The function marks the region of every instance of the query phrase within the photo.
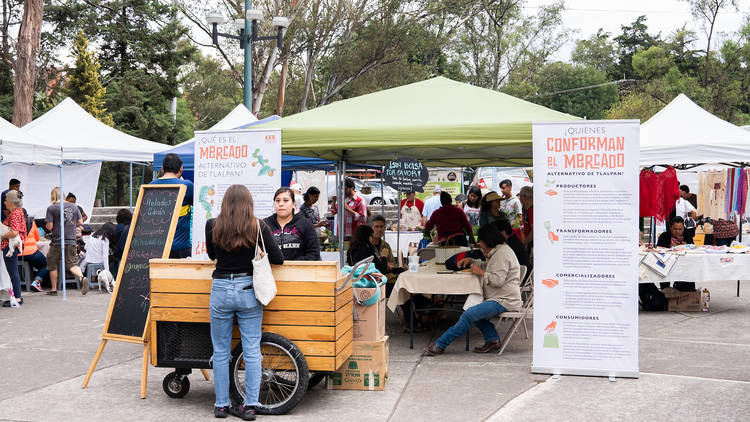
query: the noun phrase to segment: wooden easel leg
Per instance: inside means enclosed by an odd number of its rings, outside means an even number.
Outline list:
[[[148,361],[150,350],[148,342],[144,342],[144,349],[142,365],[142,371],[141,390],[140,397],[145,400],[147,393],[147,386],[148,366],[149,362]]]
[[[92,362],[85,378],[82,385],[82,388],[86,388],[95,369],[99,359],[107,342],[107,339],[102,339],[94,358]]]
[[[211,379],[210,378],[206,369],[202,369],[200,370],[203,375],[205,380],[207,381]]]

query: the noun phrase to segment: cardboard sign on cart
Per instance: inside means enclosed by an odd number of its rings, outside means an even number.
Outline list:
[[[143,367],[141,389],[141,398],[145,398],[149,348],[149,333],[148,329],[150,310],[150,289],[149,258],[165,258],[169,256],[179,215],[186,189],[186,185],[143,185],[140,190],[118,272],[115,288],[110,301],[108,312],[100,344],[81,388],[86,388],[106,344],[108,340],[144,344]]]

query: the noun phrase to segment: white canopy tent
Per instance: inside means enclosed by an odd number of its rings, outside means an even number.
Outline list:
[[[170,148],[171,146],[134,137],[104,124],[89,114],[74,101],[70,98],[66,98],[46,113],[23,127],[25,131],[38,138],[47,145],[58,145],[63,147],[63,160],[92,161],[151,162],[153,154]]]
[[[208,130],[227,130],[234,129],[247,124],[252,123],[258,120],[256,116],[251,113],[244,104],[239,104],[228,114]],[[181,143],[178,145],[194,141],[195,137]]]
[[[713,115],[696,104],[682,93],[664,108],[641,126],[640,137],[640,166],[688,164],[750,162],[750,132]]]
[[[62,161],[62,150],[61,146],[50,143],[40,140],[9,122],[4,119],[0,118],[0,162],[5,163],[13,162],[18,163],[47,164],[60,165]]]

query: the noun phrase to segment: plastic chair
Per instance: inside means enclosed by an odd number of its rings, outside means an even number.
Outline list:
[[[29,262],[25,260],[20,259],[18,262],[18,266],[19,274],[22,280],[22,283],[25,283],[27,292],[31,292],[31,268]]]
[[[104,263],[88,263],[86,266],[86,271],[85,275],[87,278],[89,283],[89,287],[92,288],[94,284],[93,279],[96,274],[97,270],[104,270],[105,268]],[[101,291],[101,283],[97,276],[96,284],[98,287],[99,291]]]
[[[68,269],[67,267],[64,275],[62,271],[58,271],[58,290],[62,288],[62,283],[69,284],[75,283],[76,289],[80,290],[81,288],[79,280],[71,274],[72,278],[67,278],[68,273]],[[61,269],[62,267],[62,263],[61,261],[58,268]]]

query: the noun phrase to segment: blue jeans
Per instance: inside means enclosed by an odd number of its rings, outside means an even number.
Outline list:
[[[2,250],[3,258],[5,260],[5,264],[10,277],[14,295],[16,299],[22,298],[21,287],[21,282],[20,275],[18,269],[18,249],[13,248],[15,249],[11,257],[7,257],[6,254],[9,249],[7,247]]]
[[[213,346],[213,366],[216,407],[230,406],[229,387],[231,348],[233,321],[236,315],[240,331],[245,363],[245,406],[259,406],[258,398],[261,379],[261,355],[260,351],[261,327],[263,310],[262,305],[257,301],[253,288],[244,289],[254,283],[251,276],[229,279],[213,279],[210,301],[210,322],[211,338]]]
[[[28,255],[23,257],[22,259],[29,263],[30,266],[38,271],[34,279],[43,280],[48,276],[49,272],[46,267],[47,267],[47,262],[46,258],[40,251],[36,251],[34,254]]]
[[[466,310],[461,316],[458,322],[447,330],[446,332],[437,339],[436,343],[441,349],[445,349],[451,343],[455,340],[468,332],[472,324],[476,325],[482,333],[486,342],[499,340],[498,334],[494,326],[488,319],[506,311],[506,309],[496,301],[487,300]]]

